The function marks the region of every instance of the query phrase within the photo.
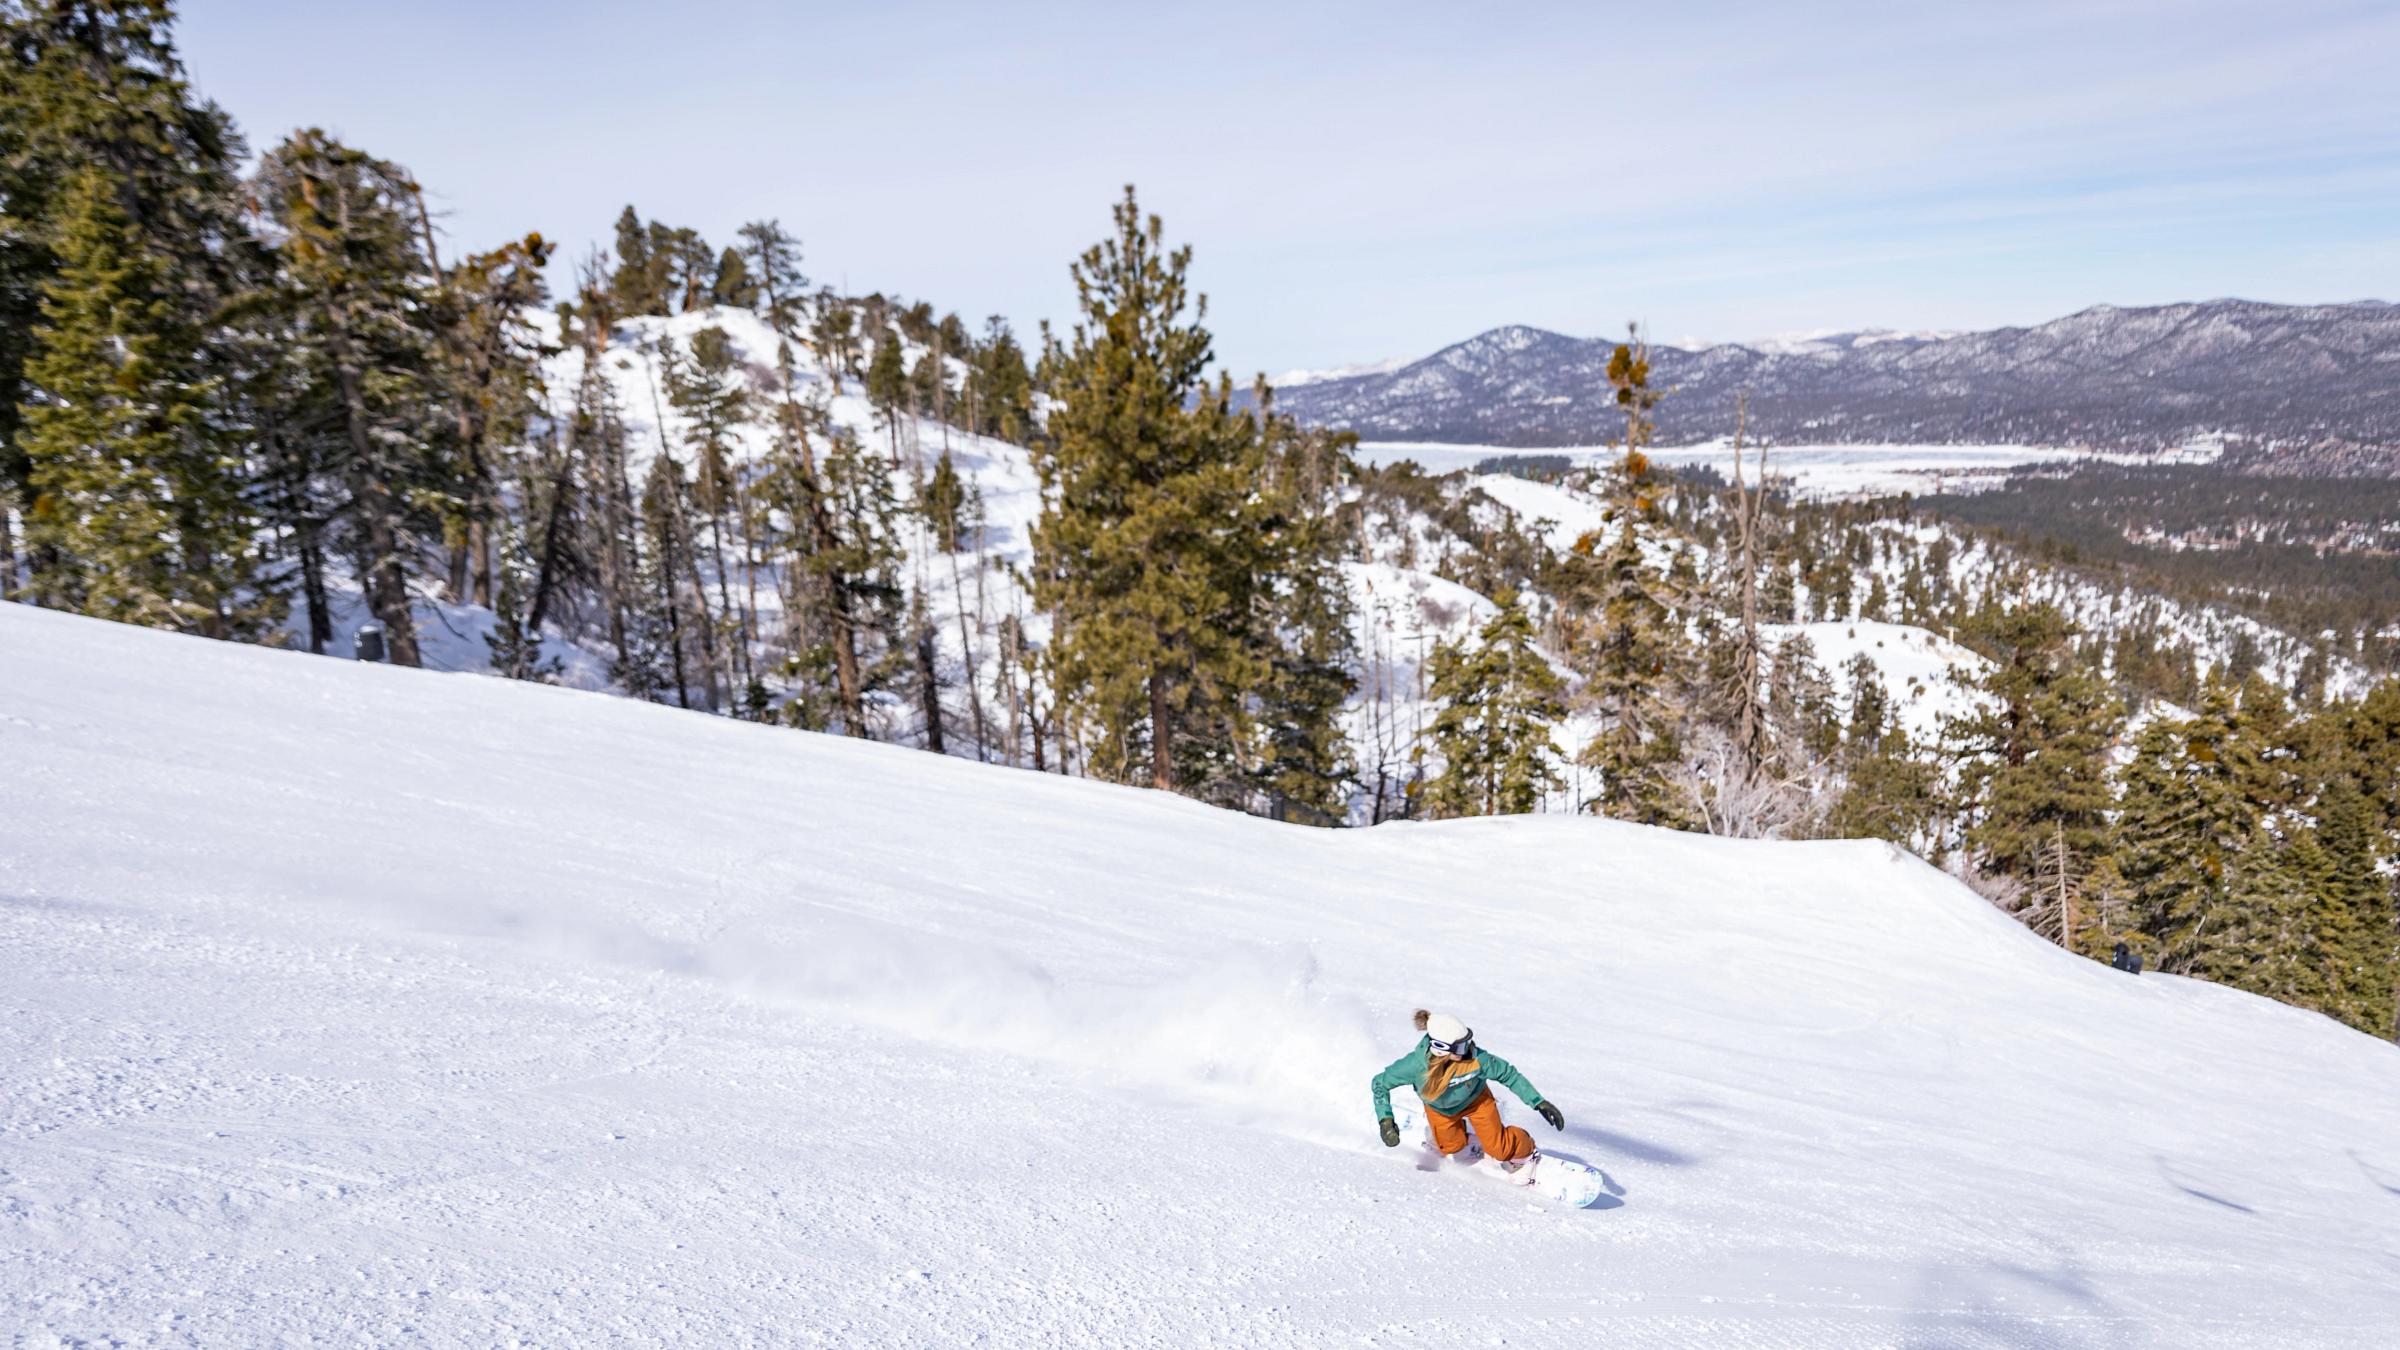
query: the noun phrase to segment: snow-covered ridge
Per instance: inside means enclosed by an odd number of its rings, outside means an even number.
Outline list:
[[[2295,448],[2329,443],[2390,447],[2400,438],[2400,306],[2377,304],[2285,305],[2219,300],[2138,308],[2099,306],[2045,323],[1965,333],[1860,331],[1800,334],[1750,343],[1660,344],[1653,348],[1652,384],[1675,390],[1658,417],[1660,445],[1688,445],[1731,433],[1737,393],[1747,394],[1750,433],[1786,444],[2029,444],[2144,453],[2178,448],[2215,433]],[[1604,372],[1620,336],[1573,337],[1521,325],[1482,333],[1391,371],[1318,381],[1294,388],[1283,407],[1305,421],[1353,430],[1366,439],[1539,447],[1589,445],[1606,441],[1620,420]]]
[[[2400,1204],[2400,1051],[2316,1017],[2213,985],[2119,973],[2054,951],[1942,875],[1878,844],[1743,844],[1560,815],[1323,832],[1216,812],[1179,799],[541,687],[315,659],[0,605],[0,956],[11,1012],[0,1024],[0,1319],[27,1344],[107,1342],[1122,1344],[1854,1344],[2375,1345],[2400,1316],[2389,1251]],[[1376,1143],[1365,1079],[1412,1041],[1416,1005],[1454,1010],[1566,1111],[1543,1144],[1606,1170],[1605,1208],[1561,1212],[1465,1178],[1423,1173]]]

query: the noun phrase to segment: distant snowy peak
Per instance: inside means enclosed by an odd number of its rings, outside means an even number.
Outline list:
[[[1814,329],[1734,344],[1763,354],[1784,355],[1828,354],[1891,343],[1919,344],[1943,341],[1961,335],[1960,330]],[[1685,350],[1704,351],[1708,348],[1685,346]]]
[[[1748,393],[1752,431],[1778,440],[1830,444],[2018,444],[2135,451],[2173,449],[2214,434],[2290,447],[2400,447],[2400,306],[2374,301],[2305,306],[2217,300],[2140,308],[2099,305],[2041,325],[1976,332],[1868,329],[1797,333],[1746,343],[1661,343],[1653,349],[1654,381],[1674,391],[1659,413],[1660,443],[1685,446],[1731,433],[1735,392]],[[1576,338],[1527,325],[1495,328],[1411,363],[1312,380],[1292,387],[1282,406],[1305,421],[1357,431],[1367,439],[1536,447],[1593,445],[1609,439],[1618,417],[1604,374],[1618,337]]]
[[[1416,358],[1397,357],[1378,362],[1314,369],[1298,369],[1287,371],[1270,379],[1271,386],[1278,390],[1333,380],[1389,373],[1412,363]]]

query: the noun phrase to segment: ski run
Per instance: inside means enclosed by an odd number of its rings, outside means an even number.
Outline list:
[[[830,1345],[2389,1346],[2400,1323],[2400,1051],[2315,1015],[2178,977],[2128,976],[2054,949],[1944,875],[1883,843],[1744,843],[1556,813],[1326,832],[1220,812],[1171,796],[704,716],[599,694],[199,641],[8,604],[0,618],[0,1315],[13,1344]],[[1415,1165],[1378,1142],[1367,1079],[1414,1040],[1414,1007],[1454,1010],[1565,1110],[1563,1135],[1503,1100],[1545,1147],[1602,1169],[1609,1194],[1584,1211]]]

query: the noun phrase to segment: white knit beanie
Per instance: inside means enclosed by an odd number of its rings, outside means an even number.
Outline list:
[[[1417,1026],[1426,1032],[1433,1040],[1451,1044],[1467,1039],[1471,1033],[1469,1028],[1461,1021],[1450,1015],[1419,1010],[1416,1019]]]

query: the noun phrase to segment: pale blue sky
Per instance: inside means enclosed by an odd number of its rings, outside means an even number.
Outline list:
[[[812,276],[1032,325],[1071,310],[1067,263],[1106,229],[1109,204],[1128,180],[1194,251],[1222,359],[1241,374],[1422,354],[1501,322],[1600,335],[1638,317],[1663,337],[1741,338],[1815,327],[1979,327],[2044,320],[2101,301],[2127,305],[2234,295],[2287,302],[2400,297],[2400,5],[2301,1],[1855,4],[1066,5],[458,0],[189,0],[179,32],[196,85],[232,111],[257,147],[313,123],[411,167],[435,194],[459,243],[481,247],[537,227],[581,254],[628,203],[725,243],[743,220],[772,214],[803,239]]]

